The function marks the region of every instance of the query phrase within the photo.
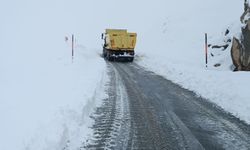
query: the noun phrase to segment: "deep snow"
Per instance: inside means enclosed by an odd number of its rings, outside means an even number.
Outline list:
[[[73,64],[71,61],[70,50],[70,46],[66,44],[62,37],[62,43],[66,48],[59,48],[61,52],[52,54],[54,58],[48,56],[42,56],[45,60],[40,60],[40,56],[33,55],[32,57],[37,57],[37,60],[21,60],[26,59],[25,55],[20,54],[18,58],[14,59],[9,56],[5,59],[13,60],[9,63],[5,62],[3,63],[9,67],[1,66],[1,70],[5,73],[1,75],[1,91],[1,98],[0,113],[1,123],[0,127],[1,135],[0,149],[18,149],[22,148],[35,149],[61,149],[66,145],[66,141],[70,140],[69,146],[72,148],[81,146],[81,143],[86,140],[88,134],[92,134],[88,126],[92,125],[89,116],[95,107],[99,104],[101,99],[105,98],[105,84],[107,81],[106,67],[104,61],[98,57],[98,51],[91,49],[87,49],[79,45],[76,46],[75,52],[76,56]]]
[[[108,80],[105,62],[98,56],[101,51],[101,33],[107,28],[124,28],[138,33],[138,41],[136,49],[137,56],[136,62],[147,68],[156,72],[191,90],[215,103],[249,123],[250,123],[250,105],[248,91],[250,80],[247,72],[232,73],[230,69],[232,63],[230,59],[230,48],[223,52],[218,52],[218,56],[209,58],[209,66],[207,70],[204,66],[204,33],[208,33],[210,43],[220,43],[225,38],[223,34],[227,28],[231,28],[229,38],[238,33],[240,27],[239,18],[243,11],[243,0],[238,1],[216,0],[203,1],[197,0],[181,1],[159,0],[152,1],[132,0],[121,1],[113,0],[100,1],[96,0],[87,0],[83,1],[77,0],[45,0],[41,1],[23,0],[11,0],[0,3],[0,16],[1,20],[0,31],[0,116],[1,120],[0,129],[0,149],[60,149],[66,145],[73,149],[81,145],[91,132],[89,128],[91,121],[88,116],[105,96],[105,84]],[[71,54],[70,43],[64,41],[65,36],[70,36],[73,32],[76,37],[76,55],[73,65],[71,61]],[[223,67],[217,68],[212,66],[217,62],[221,62]]]
[[[71,1],[34,1],[30,0],[18,1],[10,1],[2,2],[0,6],[0,16],[1,20],[0,31],[0,54],[0,116],[1,120],[0,129],[0,150],[37,149],[61,149],[66,145],[73,149],[76,147],[80,147],[82,142],[86,140],[91,131],[88,127],[92,125],[89,115],[105,96],[105,84],[108,80],[104,60],[99,57],[100,53],[99,49],[87,48],[84,44],[82,36],[77,33],[83,28],[78,26],[77,20],[81,15],[75,16],[76,12],[75,8],[79,4],[71,4]],[[74,32],[76,37],[75,58],[73,64],[71,60],[71,46],[70,41],[65,42],[65,36],[70,36]],[[70,139],[70,143],[66,142]]]

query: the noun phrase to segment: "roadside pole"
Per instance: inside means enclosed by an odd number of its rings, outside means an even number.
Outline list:
[[[205,33],[205,59],[206,69],[208,66],[207,67],[208,62],[208,50],[207,37],[207,33]]]
[[[73,64],[74,56],[74,34],[72,34],[72,62]]]

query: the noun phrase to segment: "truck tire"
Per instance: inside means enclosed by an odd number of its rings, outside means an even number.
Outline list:
[[[109,56],[109,61],[114,61],[116,59],[113,57]]]
[[[111,56],[108,52],[106,59],[107,58],[108,61],[113,61],[115,59],[112,57]]]
[[[103,46],[103,56],[106,60],[107,55],[107,51]]]
[[[129,62],[133,62],[134,58],[132,57],[133,58],[128,58],[128,60]]]

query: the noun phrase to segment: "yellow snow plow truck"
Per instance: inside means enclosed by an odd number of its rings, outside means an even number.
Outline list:
[[[104,40],[103,51],[103,57],[108,60],[111,61],[112,61],[120,59],[131,62],[133,61],[135,52],[134,53],[134,49],[136,44],[136,40],[137,34],[135,33],[130,33],[126,31],[128,30],[109,29],[106,29],[106,32],[102,34],[102,39]]]

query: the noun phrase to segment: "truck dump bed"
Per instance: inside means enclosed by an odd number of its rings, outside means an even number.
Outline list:
[[[129,50],[133,51],[135,47],[137,34],[135,33],[128,33],[127,30],[108,29],[107,29],[106,30],[106,34],[105,32],[106,38],[106,47],[107,49],[116,50]]]

